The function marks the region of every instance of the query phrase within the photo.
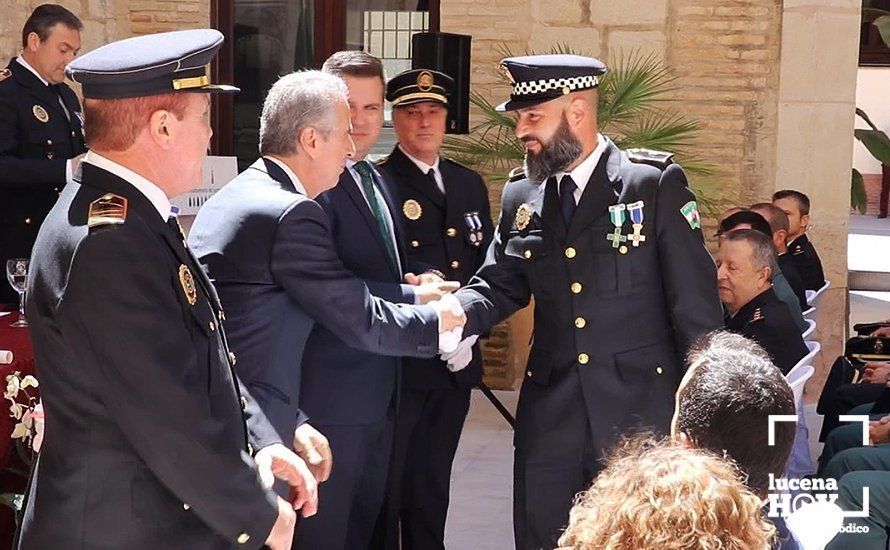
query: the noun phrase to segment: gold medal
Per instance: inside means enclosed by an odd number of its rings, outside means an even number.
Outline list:
[[[194,306],[197,301],[197,295],[195,283],[192,275],[189,269],[185,264],[181,264],[179,268],[179,279],[184,292],[190,305]]]
[[[32,112],[36,119],[43,123],[47,123],[49,120],[49,115],[43,107],[39,105],[34,105],[32,108]]]
[[[516,212],[514,224],[516,229],[523,230],[527,227],[531,219],[533,211],[531,206],[526,203],[522,203],[518,208]]]
[[[408,199],[403,204],[403,212],[406,218],[413,221],[418,220],[422,215],[422,207],[417,201],[413,199]]]

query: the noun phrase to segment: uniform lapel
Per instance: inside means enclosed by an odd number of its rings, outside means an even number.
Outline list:
[[[394,168],[398,172],[403,176],[401,179],[407,185],[413,188],[426,197],[435,205],[443,209],[445,208],[445,197],[434,183],[396,146],[391,153],[388,161]]]
[[[607,141],[606,147],[593,172],[584,191],[568,231],[568,241],[573,240],[591,224],[607,212],[609,206],[614,204],[623,186],[618,173],[620,158],[620,152],[611,141]],[[558,197],[555,197],[557,202],[556,207],[558,212]]]
[[[371,170],[377,185],[384,199],[386,208],[388,208],[393,225],[392,229],[394,233],[399,260],[404,269],[406,258],[406,252],[403,245],[405,233],[397,207],[397,200],[389,183],[377,169],[375,165],[371,163]]]
[[[33,73],[13,59],[9,66],[13,73],[20,83],[30,89],[32,95],[40,101],[41,106],[49,107],[54,114],[50,116],[61,116],[63,120],[68,120],[59,101],[59,96],[51,89],[37,78]]]
[[[375,217],[371,211],[369,204],[360,190],[357,183],[348,169],[346,167],[340,177],[339,185],[350,199],[366,225],[369,233],[377,243],[383,258],[388,258],[385,244],[384,237],[381,233],[380,228]],[[374,171],[372,168],[372,174],[375,178],[375,182],[383,195],[386,196]],[[401,274],[395,273],[395,268],[390,261],[386,261],[390,268],[399,279]],[[393,211],[389,204],[385,202],[386,203],[380,206],[390,208],[391,217],[395,218]]]

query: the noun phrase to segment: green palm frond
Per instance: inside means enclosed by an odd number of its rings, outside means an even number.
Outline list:
[[[675,79],[655,55],[643,56],[635,52],[628,54],[620,54],[610,64],[612,68],[603,75],[600,84],[600,101],[598,109],[598,122],[601,128],[607,131],[611,125],[627,124],[640,116],[654,111],[664,102],[669,100],[667,95],[675,90]]]

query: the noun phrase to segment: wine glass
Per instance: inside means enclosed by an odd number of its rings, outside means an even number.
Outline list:
[[[13,259],[8,259],[6,263],[6,272],[7,278],[11,286],[19,294],[19,305],[20,319],[10,325],[14,327],[27,327],[28,324],[25,318],[24,307],[24,298],[28,272],[29,264],[29,260],[22,258],[17,258]]]

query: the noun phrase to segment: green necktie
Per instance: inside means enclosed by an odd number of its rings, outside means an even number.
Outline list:
[[[386,250],[392,265],[398,270],[398,264],[392,242],[392,233],[377,197],[370,167],[366,161],[360,161],[354,164],[354,168],[360,176],[362,187],[366,198],[376,219],[378,227],[384,242]]]

